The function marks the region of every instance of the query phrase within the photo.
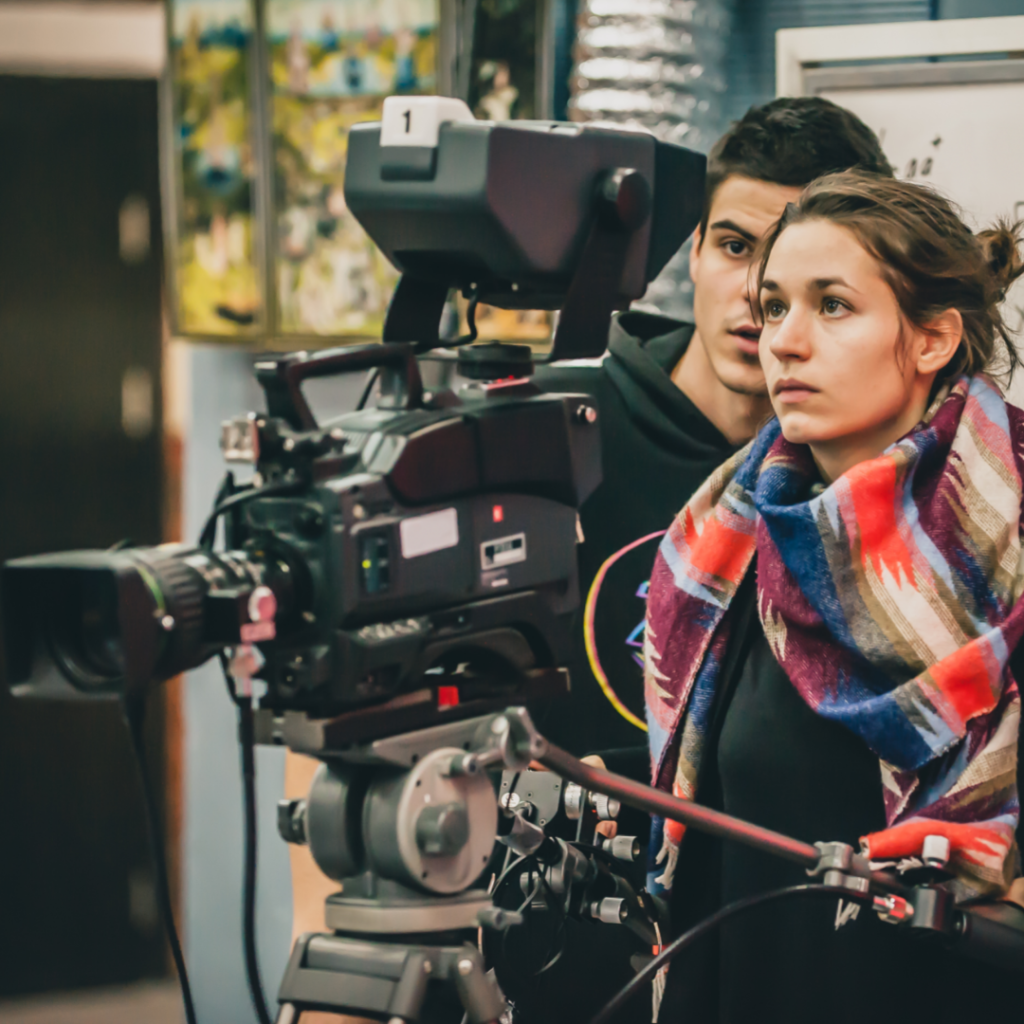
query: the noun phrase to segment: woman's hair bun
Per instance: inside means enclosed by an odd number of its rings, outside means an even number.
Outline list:
[[[992,228],[979,232],[976,237],[983,250],[985,259],[1001,294],[1005,294],[1009,287],[1024,271],[1024,261],[1021,256],[1020,248],[1022,239],[1022,222],[1011,223],[1001,218]]]

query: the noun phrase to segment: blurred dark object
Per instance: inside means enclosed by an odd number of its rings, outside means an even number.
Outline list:
[[[461,9],[458,15],[464,33],[472,37],[472,62],[465,80],[457,82],[458,94],[467,100],[478,118],[497,120],[532,118],[566,120],[576,28],[578,0],[460,0]]]
[[[160,213],[156,82],[0,77],[0,124],[6,153],[0,167],[0,325],[4,353],[0,389],[0,560],[36,551],[108,545],[119,537],[152,544],[162,540]],[[163,936],[158,923],[136,766],[117,702],[95,702],[67,706],[12,700],[0,685],[0,803],[7,826],[0,850],[0,877],[6,879],[0,927],[0,996],[115,983],[166,974]],[[154,699],[149,724],[153,777],[163,780],[162,711]]]
[[[469,104],[478,118],[491,120],[538,119],[550,116],[538,89],[538,61],[542,58],[538,46],[544,35],[543,4],[536,0],[481,0],[477,7],[474,21],[473,70],[469,86]]]
[[[0,1018],[7,1024],[181,1024],[181,996],[175,981],[149,981],[121,986],[63,993],[44,996],[32,996],[0,1001]]]

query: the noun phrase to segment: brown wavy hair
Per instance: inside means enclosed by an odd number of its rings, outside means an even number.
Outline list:
[[[1011,283],[1024,272],[1020,251],[1021,225],[1001,220],[993,227],[974,235],[953,203],[930,187],[875,174],[852,171],[826,175],[810,184],[796,203],[790,203],[774,229],[764,238],[756,261],[757,289],[750,295],[756,317],[761,318],[760,295],[768,259],[784,229],[805,221],[824,220],[848,229],[878,262],[906,320],[921,330],[945,311],[956,307],[963,319],[963,336],[957,352],[939,375],[940,382],[964,373],[972,376],[1002,362],[997,374],[1008,380],[1021,361],[999,307]]]
[[[735,175],[780,185],[803,187],[823,175],[853,169],[891,176],[892,170],[874,133],[852,112],[820,96],[780,97],[760,106],[753,107],[716,142],[708,156],[704,203],[699,236],[706,237],[710,211],[716,191],[728,177]]]

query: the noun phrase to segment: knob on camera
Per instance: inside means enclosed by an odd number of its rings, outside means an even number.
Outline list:
[[[605,839],[601,844],[601,849],[616,859],[629,862],[634,862],[638,860],[640,855],[640,843],[638,837],[623,835]]]
[[[598,191],[600,212],[606,222],[627,231],[635,231],[645,223],[652,211],[653,197],[649,182],[640,171],[634,168],[616,168],[601,179]]]

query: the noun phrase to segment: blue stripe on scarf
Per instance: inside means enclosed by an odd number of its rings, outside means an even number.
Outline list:
[[[958,548],[952,555],[959,555],[961,560],[954,567],[964,586],[969,589],[975,603],[975,609],[968,609],[981,631],[993,619],[1002,618],[1008,613],[998,594],[991,586],[990,574],[993,568],[988,562],[987,553],[978,551],[965,534],[960,534],[966,546]],[[1009,419],[1004,398],[992,385],[982,378],[976,377],[970,383],[967,400],[974,399],[978,408],[996,431],[1005,436],[1010,437]]]
[[[837,641],[849,649],[856,649],[857,645],[848,625],[820,532],[819,520],[828,513],[820,497],[796,504],[795,485],[801,481],[785,467],[768,468],[762,475],[755,498],[756,506],[787,569]],[[846,545],[845,538],[837,537],[836,543]],[[782,504],[788,498],[792,503]]]
[[[920,787],[914,792],[910,807],[926,807],[943,797],[960,777],[969,765],[972,754],[968,743],[961,743],[929,767],[927,774],[930,781]]]
[[[968,390],[968,396],[975,399],[978,403],[985,416],[999,432],[1006,436],[1010,436],[1010,427],[1005,398],[989,382],[986,378],[975,376],[971,381]]]
[[[651,701],[646,701],[646,720],[648,728],[648,739],[652,765],[656,765],[660,763],[670,733],[659,724],[652,710]]]
[[[826,695],[815,710],[824,717],[840,723],[863,739],[878,756],[902,769],[917,768],[929,761],[935,752],[931,744],[927,742],[900,706],[893,693],[878,694],[864,700],[850,701],[851,678],[840,671],[837,681],[838,698],[835,694]]]
[[[651,828],[648,846],[647,869],[647,890],[654,895],[662,895],[668,891],[657,879],[661,877],[665,869],[665,864],[658,865],[656,858],[663,845],[664,828],[665,820],[661,816],[651,815]]]

